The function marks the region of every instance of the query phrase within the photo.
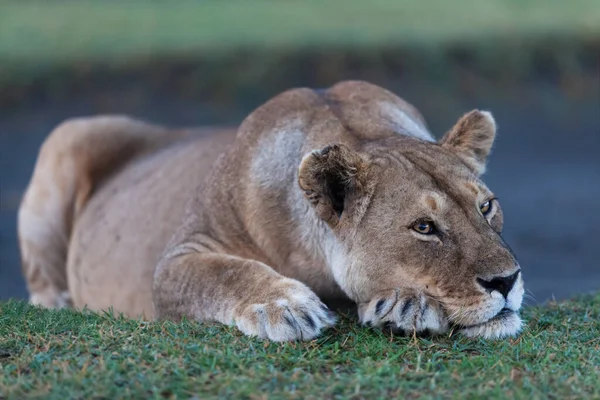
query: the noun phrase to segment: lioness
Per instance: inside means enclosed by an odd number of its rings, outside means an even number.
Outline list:
[[[111,308],[132,317],[209,320],[237,326],[243,333],[277,341],[312,339],[335,322],[335,316],[322,301],[349,299],[356,303],[361,324],[408,332],[440,334],[453,327],[466,335],[496,338],[517,334],[521,327],[520,310],[523,294],[523,282],[518,261],[501,237],[503,218],[499,202],[480,179],[495,136],[495,122],[490,113],[475,110],[468,113],[437,143],[417,110],[392,93],[366,82],[346,81],[323,91],[296,89],[280,94],[250,114],[237,130],[174,131],[124,117],[106,116],[70,120],[57,127],[44,143],[19,213],[19,236],[23,267],[33,303],[55,308],[69,304],[98,310]]]

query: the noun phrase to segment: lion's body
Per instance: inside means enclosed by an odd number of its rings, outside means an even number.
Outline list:
[[[143,315],[148,318],[153,318],[152,294],[152,281],[155,268],[169,240],[183,219],[188,199],[194,195],[200,182],[205,178],[214,162],[234,135],[234,131],[210,133],[206,135],[198,134],[166,146],[150,154],[135,159],[98,189],[75,223],[68,258],[67,267],[69,290],[74,306],[81,307],[86,305],[95,311],[112,307],[132,317]]]
[[[419,187],[430,187],[435,170],[427,171],[427,176],[413,175],[428,165],[430,156],[447,166],[467,188],[446,199],[433,193],[434,209],[479,189],[470,182],[469,163],[479,165],[473,157],[461,161],[436,144],[416,109],[383,89],[362,82],[346,82],[324,92],[300,89],[283,93],[251,114],[236,132],[231,130],[173,131],[121,117],[90,118],[68,122],[57,128],[46,141],[19,214],[19,232],[24,268],[33,302],[53,307],[60,306],[69,298],[74,306],[101,310],[111,307],[130,316],[178,318],[182,316],[236,324],[244,332],[278,340],[313,337],[334,321],[318,300],[349,298],[363,306],[361,317],[395,304],[376,298],[390,291],[400,307],[399,288],[418,297],[401,307],[403,314],[411,307],[422,310],[410,317],[409,325],[442,332],[447,325],[441,306],[419,295],[426,292],[433,296],[444,295],[451,284],[422,272],[429,266],[414,267],[414,273],[394,266],[406,261],[389,259],[395,245],[389,234],[379,239],[377,230],[389,223],[386,216],[394,196],[421,195]],[[400,161],[400,169],[411,163],[408,184],[399,183],[401,191],[395,194],[382,191],[381,182],[393,182],[399,175],[387,166],[399,162],[394,149],[401,149],[407,161]],[[512,258],[501,243],[499,249],[487,252],[486,258],[500,263],[476,273],[488,280],[515,266],[501,264]],[[337,169],[349,174],[342,181],[346,189],[336,186]],[[472,232],[486,229],[475,216]],[[354,228],[362,219],[371,221],[361,231]],[[348,240],[360,240],[349,256]],[[380,245],[385,250],[371,254],[365,249]],[[331,170],[322,160],[338,161]],[[416,162],[410,152],[423,153]],[[466,259],[481,256],[466,252]],[[351,190],[351,179],[357,179],[356,187]],[[359,192],[365,195],[350,203]],[[385,198],[383,206],[375,200]]]
[[[24,267],[33,302],[49,307],[59,307],[70,301],[75,306],[101,310],[111,307],[133,317],[142,315],[152,319],[153,313],[151,292],[154,269],[168,241],[183,218],[186,204],[216,159],[235,138],[235,129],[205,129],[173,131],[122,116],[104,116],[69,120],[57,127],[42,146],[32,183],[25,196],[19,214],[19,234]],[[92,171],[89,165],[111,155],[110,167]],[[93,186],[93,196],[87,193],[87,186]],[[115,144],[111,146],[99,146],[99,142]],[[126,152],[119,153],[116,148],[127,148]],[[81,156],[92,152],[92,157]]]

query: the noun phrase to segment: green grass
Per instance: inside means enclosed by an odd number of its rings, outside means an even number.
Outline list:
[[[117,398],[121,397],[156,398],[222,397],[227,398],[478,398],[553,398],[562,399],[600,398],[600,294],[524,311],[528,327],[519,338],[502,341],[471,340],[458,337],[443,337],[436,340],[393,337],[358,326],[347,317],[319,339],[305,343],[276,344],[244,337],[237,330],[217,325],[200,325],[192,322],[174,323],[170,322],[148,323],[86,312],[41,310],[19,302],[0,303],[0,398]]]
[[[128,55],[166,54],[195,51],[200,52],[226,51],[243,47],[253,48],[320,46],[355,46],[423,44],[480,41],[497,36],[519,38],[573,35],[595,38],[600,32],[600,9],[596,0],[472,0],[450,1],[445,0],[413,1],[373,0],[367,2],[356,0],[302,1],[230,0],[225,2],[217,0],[164,2],[156,1],[126,1],[112,2],[88,1],[53,1],[1,2],[0,7],[0,60],[13,62],[24,61],[58,61],[84,59],[103,59]]]

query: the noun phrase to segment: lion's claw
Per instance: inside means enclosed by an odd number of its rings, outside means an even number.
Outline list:
[[[399,334],[410,334],[414,332],[419,335],[434,334],[440,334],[448,331],[448,321],[440,305],[435,301],[423,294],[411,289],[393,289],[379,294],[372,301],[359,305],[359,316],[363,325],[383,328]]]

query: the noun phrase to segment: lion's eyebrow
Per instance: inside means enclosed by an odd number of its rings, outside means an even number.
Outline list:
[[[427,206],[433,211],[437,211],[440,209],[444,208],[446,203],[443,197],[439,194],[435,192],[428,192],[430,193],[425,193],[422,197],[422,202]]]
[[[426,204],[434,211],[436,211],[438,207],[436,202],[434,198],[429,196],[428,195],[425,199]]]
[[[476,184],[471,182],[466,182],[464,185],[465,188],[469,190],[476,196],[478,196],[480,192],[480,190]]]

